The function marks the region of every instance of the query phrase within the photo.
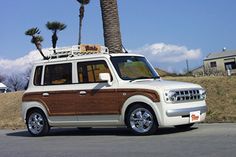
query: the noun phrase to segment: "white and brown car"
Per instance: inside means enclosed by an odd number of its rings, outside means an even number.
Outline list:
[[[36,63],[33,68],[28,88],[24,94],[22,106],[22,116],[27,126],[29,132],[34,136],[39,136],[46,135],[51,127],[84,127],[88,128],[95,127],[126,126],[131,129],[133,133],[142,135],[153,134],[157,130],[158,126],[173,126],[185,128],[189,128],[195,123],[203,121],[205,119],[207,107],[205,102],[206,94],[204,89],[199,85],[188,83],[162,80],[154,69],[144,56],[135,54],[119,53],[121,54],[109,54],[107,48],[102,47],[87,49],[82,54],[82,46],[61,49],[55,54],[51,55],[49,60],[43,60]],[[99,53],[88,54],[91,51],[99,51]]]

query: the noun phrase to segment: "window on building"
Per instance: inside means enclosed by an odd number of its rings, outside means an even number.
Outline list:
[[[212,68],[217,67],[217,66],[216,62],[210,62],[210,67]]]
[[[33,83],[35,84],[33,85],[40,86],[41,84],[42,72],[42,68],[44,67],[40,66],[37,66],[35,70],[34,79]]]
[[[68,64],[61,64],[51,65],[47,65],[45,68],[44,85],[54,85],[67,84],[71,84],[72,82],[72,64],[70,63],[66,63]]]
[[[229,70],[236,69],[236,62],[227,62],[229,63],[225,63],[225,70]]]
[[[110,73],[110,71],[105,61],[101,60],[102,61],[95,61],[85,62],[81,62],[77,64],[78,72],[78,77],[79,83],[97,83],[102,82],[99,79],[99,73]]]

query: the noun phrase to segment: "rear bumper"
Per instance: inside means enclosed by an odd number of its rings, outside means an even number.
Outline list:
[[[200,107],[189,108],[177,109],[170,109],[166,111],[166,115],[169,117],[184,116],[186,116],[190,114],[190,112],[199,111],[200,111],[200,114],[206,113],[207,111],[207,106],[202,106]]]

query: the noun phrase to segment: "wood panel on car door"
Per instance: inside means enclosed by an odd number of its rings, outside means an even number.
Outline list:
[[[48,92],[49,95],[45,97],[43,97],[43,100],[47,106],[50,111],[51,115],[56,116],[71,116],[76,115],[76,102],[74,98],[76,93],[76,91],[58,91],[54,92]]]
[[[97,89],[95,90],[76,90],[60,91],[46,92],[40,93],[42,92],[28,93],[23,95],[23,101],[37,101],[44,105],[47,110],[50,116],[63,116],[84,115],[102,115],[117,114],[121,114],[121,110],[124,103],[129,97],[136,95],[141,95],[145,96],[149,98],[154,102],[159,102],[160,100],[158,93],[156,91],[144,89]],[[49,93],[47,94],[44,93]]]
[[[80,115],[103,115],[116,114],[120,114],[121,104],[117,104],[117,93],[115,89],[95,89],[93,90],[82,90],[78,91],[78,95],[76,98],[77,110],[77,114]]]
[[[76,97],[76,102],[77,114],[80,115],[109,115],[113,114],[120,115],[123,105],[128,98],[133,96],[136,95],[141,95],[149,98],[154,102],[159,102],[160,100],[158,93],[156,91],[145,89],[98,89],[96,90],[81,90],[77,93],[80,95]]]
[[[23,98],[21,99],[24,101],[34,101],[39,102],[47,109],[49,116],[71,116],[76,115],[76,105],[75,96],[77,92],[78,91],[49,91],[51,92],[46,91],[44,92],[38,92],[28,93],[24,94]]]

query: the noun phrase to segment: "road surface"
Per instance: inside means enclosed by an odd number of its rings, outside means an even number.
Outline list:
[[[178,130],[174,128],[160,128],[156,134],[151,136],[132,136],[128,130],[123,128],[115,129],[94,129],[87,131],[80,131],[75,128],[60,129],[60,128],[53,129],[48,136],[42,137],[31,137],[26,130],[0,130],[0,156],[3,157],[127,157],[172,157],[177,157],[181,156],[186,157],[236,157],[236,124],[228,123],[230,124],[201,124],[197,125],[190,130]]]

